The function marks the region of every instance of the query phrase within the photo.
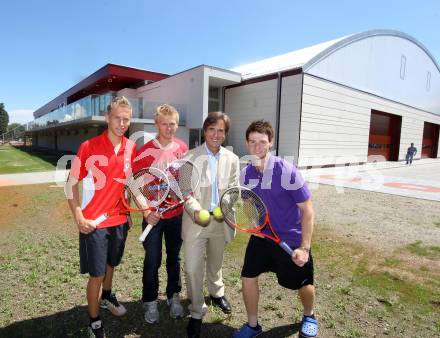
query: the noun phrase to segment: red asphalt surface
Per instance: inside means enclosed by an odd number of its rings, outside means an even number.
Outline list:
[[[414,161],[412,165],[407,165],[403,162],[386,162],[370,163],[363,165],[329,168],[319,168],[300,171],[311,186],[318,184],[335,185],[340,193],[344,188],[348,188],[385,193],[416,198],[431,200],[440,201],[440,159],[423,159]]]

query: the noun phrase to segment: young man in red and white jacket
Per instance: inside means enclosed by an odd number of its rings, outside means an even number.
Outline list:
[[[116,97],[112,101],[105,116],[109,128],[100,135],[82,143],[73,162],[66,185],[66,194],[69,205],[80,234],[80,265],[81,273],[89,273],[89,278],[86,291],[90,321],[88,328],[89,335],[93,337],[104,337],[104,330],[99,315],[99,307],[106,308],[115,316],[123,316],[127,310],[118,301],[115,295],[111,292],[114,269],[120,264],[124,251],[129,224],[129,220],[124,212],[124,207],[120,201],[125,181],[132,171],[132,165],[136,155],[136,149],[135,144],[123,136],[129,127],[132,114],[132,106],[126,97]],[[110,217],[98,224],[93,221],[109,211],[113,211]],[[79,181],[83,181],[82,194],[82,203],[80,203],[79,186]],[[116,211],[120,207],[120,214]]]
[[[180,271],[180,251],[182,244],[181,234],[183,206],[162,214],[148,211],[144,213],[143,230],[149,223],[154,226],[143,243],[145,254],[143,269],[143,279],[142,301],[145,309],[144,320],[150,324],[159,322],[159,313],[157,305],[159,282],[158,271],[162,262],[162,239],[165,238],[166,253],[167,287],[166,285],[167,302],[170,307],[169,313],[172,318],[183,318],[183,309],[180,303],[181,280]],[[175,136],[179,122],[179,114],[175,107],[164,103],[156,108],[155,119],[156,136],[140,148],[133,166],[133,173],[150,166],[164,170],[173,160],[182,158],[188,151],[187,145]]]

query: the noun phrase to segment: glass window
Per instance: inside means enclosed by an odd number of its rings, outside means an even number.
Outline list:
[[[426,87],[426,91],[430,91],[430,87],[431,73],[429,72],[427,72],[427,76]]]
[[[400,77],[403,81],[404,80],[406,71],[406,56],[402,54],[401,57],[400,75]]]
[[[220,89],[216,87],[211,87],[209,88],[208,107],[208,113],[210,112],[219,111],[220,109]]]

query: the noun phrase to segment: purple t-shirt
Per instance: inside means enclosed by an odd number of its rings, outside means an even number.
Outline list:
[[[270,155],[265,169],[263,173],[259,172],[257,168],[251,164],[248,165],[242,170],[240,179],[241,185],[253,190],[263,201],[267,207],[271,224],[278,236],[290,246],[297,247],[301,245],[301,213],[296,203],[301,203],[307,201],[311,196],[310,192],[301,174],[295,166],[282,158]],[[271,234],[269,229],[264,228],[263,233]]]

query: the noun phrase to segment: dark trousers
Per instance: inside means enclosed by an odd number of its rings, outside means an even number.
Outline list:
[[[413,156],[415,155],[411,154],[407,154],[406,157],[406,164],[412,164]]]
[[[145,250],[145,254],[143,272],[143,287],[142,302],[150,302],[156,300],[158,297],[159,282],[158,273],[162,260],[162,238],[165,237],[166,256],[167,285],[166,290],[167,298],[171,299],[173,294],[181,291],[180,268],[180,259],[179,255],[182,243],[181,235],[182,221],[182,215],[167,219],[162,219],[152,229],[143,244]],[[145,228],[147,224],[144,221],[142,227]]]

